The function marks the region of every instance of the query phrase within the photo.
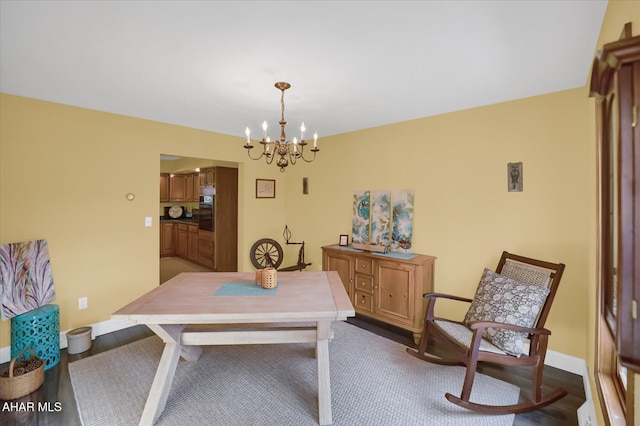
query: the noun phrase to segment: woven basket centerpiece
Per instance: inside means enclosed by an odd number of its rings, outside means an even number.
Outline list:
[[[274,268],[266,268],[262,270],[261,283],[262,287],[267,289],[271,288],[275,288],[277,285],[277,270]]]

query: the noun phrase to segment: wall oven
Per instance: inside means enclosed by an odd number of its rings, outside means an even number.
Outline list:
[[[199,229],[210,231],[214,231],[214,196],[205,196],[201,195],[199,198]]]

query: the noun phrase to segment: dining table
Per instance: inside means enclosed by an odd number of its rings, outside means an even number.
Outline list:
[[[168,399],[173,378],[180,358],[188,362],[196,362],[201,354],[203,345],[235,345],[284,344],[310,342],[315,344],[317,365],[318,419],[320,425],[332,425],[329,355],[329,343],[332,336],[331,323],[355,316],[354,307],[337,272],[333,271],[314,272],[310,271],[279,272],[277,274],[277,285],[273,288],[263,288],[256,284],[256,272],[204,272],[182,273],[154,288],[112,314],[112,319],[144,324],[163,340],[164,348],[140,420],[140,425],[153,425],[163,412]]]

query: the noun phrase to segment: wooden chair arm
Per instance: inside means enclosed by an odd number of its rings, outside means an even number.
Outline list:
[[[533,335],[550,335],[551,333],[548,329],[542,328],[533,328],[525,327],[497,322],[485,321],[473,321],[467,324],[471,330],[478,330],[488,328],[497,328],[506,330],[510,330],[518,332],[522,332]]]
[[[472,302],[472,299],[446,294],[440,293],[426,293],[422,296],[427,300],[426,314],[425,317],[425,321],[429,321],[434,319],[434,314],[435,304],[438,299],[445,299],[457,301],[468,302],[468,303]]]
[[[439,293],[426,293],[422,296],[426,299],[432,299],[434,300],[440,298],[458,301],[468,302],[469,303],[473,301],[473,299],[447,294]]]

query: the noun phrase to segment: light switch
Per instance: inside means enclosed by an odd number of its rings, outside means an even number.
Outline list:
[[[152,217],[145,217],[145,227],[151,227],[152,225]]]

